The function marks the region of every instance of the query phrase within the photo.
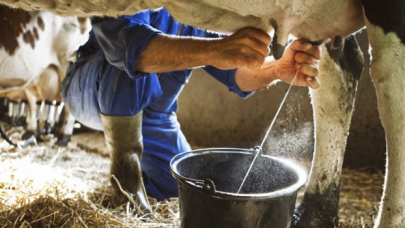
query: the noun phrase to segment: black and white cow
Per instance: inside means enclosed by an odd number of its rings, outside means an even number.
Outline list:
[[[37,123],[37,102],[45,101],[48,103],[61,102],[60,93],[62,80],[69,63],[68,58],[80,45],[87,41],[88,37],[88,33],[91,27],[88,18],[74,17],[61,17],[48,12],[37,11],[29,12],[19,9],[12,9],[4,5],[0,5],[0,30],[2,35],[0,35],[0,95],[5,96],[14,101],[21,100],[27,100],[29,108],[27,118],[27,132],[24,136],[26,139],[32,135],[38,135],[37,129],[43,129],[37,124],[44,125],[46,120],[41,117]],[[55,132],[60,144],[66,144],[70,139],[73,129],[74,118],[70,114],[66,107],[62,113],[59,125]]]
[[[272,45],[274,55],[277,59],[282,55],[289,34],[322,45],[324,53],[320,68],[320,78],[322,85],[320,89],[310,91],[313,105],[316,131],[315,136],[315,152],[306,193],[301,205],[296,211],[292,227],[315,228],[334,227],[337,223],[340,181],[343,159],[354,103],[358,80],[363,64],[363,57],[355,39],[350,35],[367,26],[372,58],[371,74],[376,90],[380,115],[385,132],[387,144],[387,165],[385,185],[379,213],[375,224],[375,228],[405,228],[405,79],[405,0],[296,0],[292,1],[280,0],[121,0],[114,1],[102,0],[38,0],[34,2],[27,0],[1,0],[0,2],[16,7],[46,10],[65,15],[107,15],[114,16],[133,13],[145,9],[164,7],[180,22],[198,27],[221,32],[233,32],[243,27],[250,26],[268,31],[275,30]]]

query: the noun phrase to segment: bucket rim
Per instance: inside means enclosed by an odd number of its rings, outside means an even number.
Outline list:
[[[176,155],[171,159],[170,164],[170,169],[173,177],[177,180],[192,186],[198,189],[202,190],[207,193],[211,193],[213,196],[233,198],[241,199],[242,198],[256,199],[267,198],[273,198],[295,194],[303,187],[306,182],[307,176],[306,171],[299,165],[288,159],[280,158],[268,155],[261,155],[272,159],[282,163],[287,166],[295,172],[298,177],[297,182],[285,188],[276,191],[265,193],[236,193],[220,191],[213,189],[211,185],[206,188],[207,182],[203,180],[194,179],[185,177],[179,174],[176,168],[174,168],[177,163],[186,158],[198,154],[213,153],[234,152],[232,153],[250,154],[254,155],[257,151],[253,148],[249,149],[241,148],[208,148],[193,150],[181,153]]]

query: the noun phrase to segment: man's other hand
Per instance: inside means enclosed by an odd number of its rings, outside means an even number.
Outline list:
[[[269,46],[271,41],[271,37],[263,31],[253,28],[243,28],[230,36],[210,43],[209,47],[211,55],[209,57],[213,66],[220,69],[232,69],[244,67],[255,70],[260,70],[265,60],[269,53]]]

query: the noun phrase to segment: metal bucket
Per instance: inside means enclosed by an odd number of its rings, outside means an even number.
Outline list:
[[[175,156],[171,161],[170,167],[172,174],[178,183],[181,227],[186,228],[256,228],[260,227],[273,228],[283,228],[290,227],[292,217],[298,191],[304,184],[306,180],[306,172],[287,160],[263,155],[259,155],[241,191],[237,194],[240,185],[255,155],[255,149],[211,148],[186,152]]]

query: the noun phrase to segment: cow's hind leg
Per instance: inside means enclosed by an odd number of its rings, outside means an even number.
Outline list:
[[[67,146],[68,142],[70,142],[72,134],[73,134],[75,119],[66,106],[64,106],[60,115],[59,121],[58,122],[55,126],[54,132],[55,138],[56,136],[58,140],[57,140],[56,144],[60,146]]]
[[[31,88],[28,89],[25,89],[24,92],[27,98],[29,106],[27,121],[26,131],[22,137],[25,140],[30,138],[33,136],[38,136],[37,114],[37,108],[38,108],[36,104],[37,99],[35,95],[33,93]]]
[[[47,135],[51,133],[54,123],[54,112],[53,107],[54,109],[53,103],[59,96],[61,89],[61,84],[59,80],[58,72],[57,67],[53,65],[49,65],[42,73],[39,78],[39,80],[36,86],[38,96],[40,101],[45,101],[43,110],[39,119],[39,129],[42,134]]]
[[[387,147],[387,160],[385,181],[385,185],[379,213],[375,225],[376,228],[401,228],[405,227],[405,18],[404,14],[405,10],[405,1],[388,0],[390,1],[381,1],[379,8],[374,6],[375,1],[363,1],[367,29],[371,47],[372,60],[371,63],[371,76],[376,89],[380,118],[385,131]]]
[[[299,228],[332,228],[338,225],[338,207],[340,188],[341,173],[344,153],[354,105],[354,101],[358,82],[364,63],[363,55],[354,36],[347,38],[343,53],[339,60],[332,59],[327,48],[323,47],[323,57],[320,64],[320,73],[319,77],[322,84],[318,90],[311,90],[311,94],[315,121],[315,151],[308,186],[303,200],[299,208],[295,211],[292,227]]]

